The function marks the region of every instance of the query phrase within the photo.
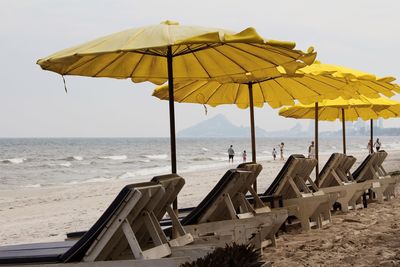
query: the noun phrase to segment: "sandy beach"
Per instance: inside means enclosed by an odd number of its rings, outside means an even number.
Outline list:
[[[277,248],[266,248],[263,256],[266,261],[272,262],[273,266],[384,266],[400,266],[400,203],[399,199],[394,199],[383,204],[370,204],[367,209],[358,210],[348,213],[337,212],[332,215],[332,223],[321,229],[317,229],[307,232],[301,232],[297,230],[293,230],[281,235],[278,239],[278,243]],[[399,187],[396,194],[400,193]]]
[[[339,212],[334,214],[333,223],[319,230],[313,230],[307,233],[301,233],[296,230],[292,230],[280,236],[278,240],[278,248],[267,248],[264,255],[268,261],[274,262],[274,266],[335,266],[340,262],[341,266],[364,265],[377,265],[384,261],[396,260],[400,259],[399,244],[397,237],[400,232],[400,202],[398,198],[381,205],[373,203],[366,209],[345,214]],[[25,188],[17,190],[2,190],[0,196],[0,245],[18,244],[31,242],[60,241],[64,239],[67,232],[86,230],[93,224],[123,186],[130,181],[120,181],[37,188]],[[181,207],[196,205],[215,184],[227,169],[235,167],[238,162],[232,165],[226,164],[226,168],[221,168],[193,173],[184,173],[180,174],[186,179],[186,184],[180,195],[179,202]],[[260,192],[267,187],[283,165],[281,160],[275,161],[262,161],[263,170],[258,180]],[[389,171],[400,170],[400,151],[390,151],[384,167]],[[321,155],[321,166],[327,161],[328,155]],[[366,154],[359,154],[357,164],[364,158]]]

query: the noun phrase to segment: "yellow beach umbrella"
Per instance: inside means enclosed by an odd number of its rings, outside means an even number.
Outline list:
[[[173,81],[182,81],[190,79],[203,79],[240,76],[244,73],[251,72],[257,75],[272,77],[279,75],[276,67],[280,66],[290,73],[294,73],[297,69],[313,62],[317,54],[312,51],[306,53],[294,49],[295,43],[270,40],[265,40],[252,28],[248,28],[239,33],[235,33],[221,29],[192,26],[184,26],[172,21],[165,21],[158,25],[148,26],[124,31],[109,35],[81,45],[66,49],[39,60],[37,63],[45,70],[53,71],[63,75],[74,75],[95,77],[130,78],[135,82],[149,81],[159,85],[168,81],[172,98],[170,102],[170,115],[171,155],[172,173],[176,173],[175,129],[173,95]]]
[[[295,49],[295,43],[270,40],[264,40],[252,27],[237,33],[221,29],[192,26],[184,26],[172,21],[165,21],[158,25],[148,26],[119,32],[70,48],[60,51],[36,62],[45,70],[49,70],[64,75],[73,75],[95,77],[107,77],[120,79],[129,78],[134,82],[150,81],[156,84],[161,84],[168,81],[171,98],[169,102],[170,117],[171,163],[172,173],[176,173],[176,153],[173,85],[175,81],[184,81],[190,79],[220,79],[220,77],[239,77],[248,72],[267,77],[274,77],[280,74],[276,67],[281,66],[287,73],[295,73],[297,69],[313,62],[317,54],[310,50],[306,53]]]
[[[296,43],[270,40],[266,40],[257,33],[254,28],[248,28],[238,33],[222,29],[180,25],[176,22],[170,21],[164,21],[157,25],[148,26],[122,31],[76,46],[63,50],[37,61],[42,69],[56,72],[63,75],[73,75],[95,77],[130,78],[135,82],[149,81],[159,85],[168,81],[168,58],[173,57],[173,77],[175,82],[191,79],[205,79],[242,74],[248,72],[252,72],[268,76],[275,76],[279,74],[275,67],[281,66],[288,72],[293,73],[300,67],[310,64],[314,61],[316,54],[293,50]]]
[[[326,99],[334,99],[341,95],[343,99],[357,98],[360,95],[366,95],[372,97],[378,97],[382,94],[388,96],[393,96],[395,92],[400,92],[400,87],[392,81],[396,80],[392,77],[378,78],[373,75],[349,68],[316,62],[309,66],[299,69],[294,76],[289,76],[283,68],[278,68],[280,74],[274,78],[264,78],[253,75],[249,75],[240,80],[235,77],[235,82],[227,82],[223,83],[213,80],[204,81],[202,80],[182,82],[175,85],[174,96],[175,101],[183,103],[195,103],[206,104],[214,107],[223,104],[235,104],[240,108],[245,108],[250,107],[252,132],[253,162],[256,159],[255,150],[253,110],[253,106],[262,107],[265,102],[275,109],[284,105],[294,105],[296,100],[303,104],[313,104],[317,102],[322,102]],[[165,100],[169,99],[169,88],[165,85],[157,88],[153,91],[153,96]]]
[[[370,120],[371,124],[370,140],[371,144],[373,139],[373,119],[383,118],[386,119],[391,118],[400,117],[400,102],[381,97],[372,99],[364,96],[360,96],[359,99],[348,99],[338,98],[334,100],[325,100],[315,105],[305,105],[299,104],[289,107],[284,107],[279,111],[279,115],[290,118],[303,119],[315,119],[315,135],[316,151],[318,151],[318,120],[328,121],[332,121],[339,119],[342,123],[343,147],[343,153],[346,154],[346,144],[345,121],[355,121],[360,118],[364,120]],[[372,152],[372,145],[371,146],[371,154]]]
[[[345,121],[355,121],[359,119],[368,120],[381,118],[388,119],[386,118],[398,117],[400,114],[400,102],[382,97],[380,98],[369,98],[361,95],[359,99],[347,99],[339,98],[332,100],[324,100],[319,103],[318,120],[329,121],[333,121],[337,119],[343,121],[342,111],[345,111]],[[301,119],[315,119],[315,107],[313,104],[307,105],[298,104],[290,107],[284,107],[279,111],[279,115],[292,118]]]
[[[288,105],[294,105],[296,100],[303,104],[309,104],[322,101],[325,99],[334,99],[340,96],[346,99],[357,98],[359,94],[374,98],[380,97],[380,94],[390,97],[396,93],[400,93],[400,86],[394,83],[395,78],[391,77],[378,78],[374,75],[344,67],[316,62],[298,70],[295,75],[288,75],[283,68],[278,68],[279,73],[275,78],[266,77],[262,77],[252,74],[247,77],[242,77],[242,79],[225,77],[225,81],[221,82],[214,80],[201,80],[176,83],[174,93],[174,97],[177,102],[206,104],[214,107],[223,104],[235,104],[240,108],[248,108],[250,103],[249,96],[249,84],[252,84],[253,90],[254,106],[259,107],[263,107],[264,103],[268,103],[272,108],[277,108]],[[168,91],[166,86],[160,86],[154,91],[153,95],[161,99],[168,99]]]

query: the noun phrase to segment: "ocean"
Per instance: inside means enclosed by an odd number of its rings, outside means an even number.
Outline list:
[[[168,138],[21,138],[13,139],[3,137],[0,141],[0,190],[6,190],[24,187],[42,187],[118,180],[141,181],[149,179],[153,176],[170,172],[170,151]],[[251,157],[251,148],[250,139],[244,138],[177,138],[177,159],[178,173],[182,173],[230,166],[227,162],[227,148],[232,144],[236,153],[235,162],[241,162],[241,152],[246,149],[249,161]],[[257,161],[272,161],[271,152],[274,146],[279,152],[278,143],[285,142],[284,154],[287,156],[294,153],[306,154],[311,138],[257,138]],[[322,138],[320,142],[320,154],[328,154],[342,151],[342,140],[338,138]],[[349,137],[347,141],[348,145],[347,149],[348,153],[363,151],[367,154],[368,137]],[[400,150],[400,137],[390,137],[386,136],[381,138],[384,150]]]

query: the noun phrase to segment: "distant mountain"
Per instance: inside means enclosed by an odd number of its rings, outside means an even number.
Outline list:
[[[307,131],[303,131],[302,127],[300,123],[297,123],[296,125],[287,130],[272,131],[268,131],[267,133],[268,137],[307,137],[311,134]]]
[[[221,137],[250,137],[250,127],[243,127],[237,126],[231,123],[226,117],[221,114],[219,114],[209,119],[199,123],[191,127],[182,130],[177,133],[177,137],[210,137],[214,138]],[[268,133],[264,130],[262,128],[256,127],[256,137],[267,137]]]

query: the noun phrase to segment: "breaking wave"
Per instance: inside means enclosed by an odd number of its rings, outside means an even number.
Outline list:
[[[125,155],[113,155],[111,156],[100,156],[97,158],[102,159],[118,160],[126,160],[127,158],[127,156]]]
[[[9,164],[20,164],[27,160],[26,158],[10,158],[12,159],[7,159],[1,160],[2,163]]]
[[[154,154],[152,155],[144,155],[145,158],[154,160],[158,160],[167,159],[168,157],[168,155],[164,154]]]

